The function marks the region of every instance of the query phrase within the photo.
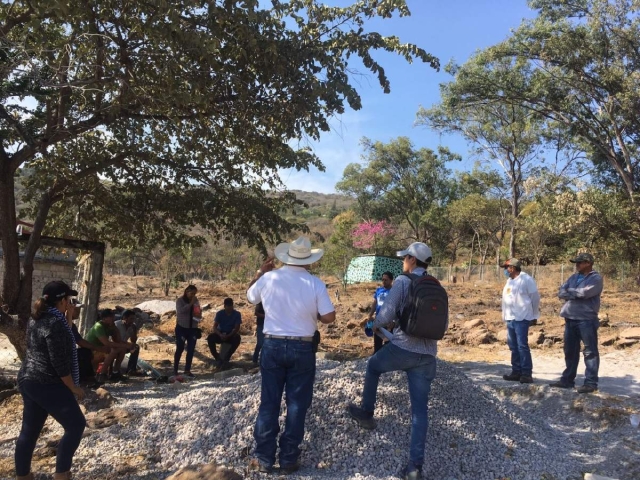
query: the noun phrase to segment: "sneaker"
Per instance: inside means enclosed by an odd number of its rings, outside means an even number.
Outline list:
[[[274,467],[266,465],[260,462],[257,458],[253,458],[249,463],[249,470],[257,471],[263,473],[271,473]]]
[[[124,378],[120,371],[116,372],[114,372],[110,375],[109,380],[109,381],[114,382],[118,382],[120,381]]]
[[[507,381],[520,381],[521,375],[517,373],[511,373],[509,374],[504,374],[502,378]]]
[[[373,416],[373,412],[368,412],[357,406],[353,404],[350,404],[347,409],[350,416],[358,423],[360,427],[365,429],[372,430],[376,428],[377,424]]]
[[[102,384],[106,383],[107,379],[106,380],[106,375],[102,373],[100,373],[96,375],[95,379],[96,383],[101,384]]]
[[[422,478],[422,468],[410,464],[402,470],[402,473],[401,473],[403,480],[418,480]]]
[[[565,383],[561,381],[556,381],[558,382],[553,382],[549,384],[550,387],[555,388],[570,389],[574,388],[574,385]]]
[[[532,376],[522,375],[521,374],[519,381],[524,384],[529,384],[533,383],[533,379]]]
[[[577,393],[582,393],[580,394],[587,393],[592,393],[598,390],[596,386],[590,385],[586,385],[586,384],[578,388],[577,389]]]
[[[297,461],[293,464],[285,465],[281,465],[279,471],[284,474],[287,475],[291,474],[299,470],[300,468],[300,463],[301,462]]]

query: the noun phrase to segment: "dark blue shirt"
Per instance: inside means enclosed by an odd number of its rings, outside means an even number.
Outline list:
[[[233,310],[231,314],[229,315],[226,314],[225,310],[221,310],[216,313],[214,321],[218,323],[218,328],[221,333],[228,334],[233,330],[235,326],[241,324],[241,315],[239,311]]]

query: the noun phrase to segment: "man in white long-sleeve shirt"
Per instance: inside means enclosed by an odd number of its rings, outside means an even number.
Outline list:
[[[515,258],[511,258],[502,265],[507,280],[503,289],[502,300],[502,317],[507,327],[507,342],[511,352],[511,359],[512,369],[510,374],[503,375],[503,380],[516,381],[523,383],[532,383],[532,359],[528,341],[529,324],[539,318],[540,297],[535,280],[527,274],[521,271],[521,262]]]

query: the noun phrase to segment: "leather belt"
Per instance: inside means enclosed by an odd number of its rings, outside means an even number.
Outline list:
[[[313,342],[313,336],[307,336],[303,337],[299,336],[283,336],[277,335],[265,334],[264,337],[266,339],[273,339],[292,340],[309,342]]]

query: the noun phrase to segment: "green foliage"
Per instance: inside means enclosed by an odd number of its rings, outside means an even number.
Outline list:
[[[335,217],[333,221],[334,230],[325,247],[325,254],[321,260],[320,267],[323,272],[331,274],[343,279],[350,261],[352,257],[360,253],[353,245],[353,240],[352,233],[358,222],[357,216],[351,209]]]
[[[409,238],[429,243],[433,248],[445,243],[440,236],[445,229],[443,211],[455,194],[455,186],[450,171],[445,165],[461,158],[442,147],[437,153],[424,147],[416,151],[407,137],[400,137],[387,144],[372,141],[365,138],[362,142],[366,157],[366,165],[350,164],[345,168],[342,180],[336,184],[336,189],[356,199],[356,210],[359,216],[368,220],[388,220],[395,224],[405,223],[408,227]]]
[[[224,2],[192,0],[168,2],[18,0],[0,3],[0,226],[5,266],[3,300],[14,310],[19,295],[23,294],[21,312],[27,315],[31,289],[21,289],[20,282],[31,284],[28,276],[20,281],[13,175],[20,167],[30,171],[22,184],[27,207],[22,214],[33,218],[35,225],[24,262],[30,263],[41,233],[104,240],[124,249],[151,249],[158,244],[181,251],[203,244],[209,231],[213,240],[240,237],[264,251],[284,233],[303,226],[282,217],[300,203],[290,192],[284,192],[278,169],[325,169],[317,156],[307,149],[294,149],[292,139],[317,138],[329,129],[329,118],[350,108],[359,109],[362,103],[350,77],[353,61],[361,61],[387,93],[391,86],[384,70],[371,56],[376,49],[394,53],[409,61],[422,61],[438,69],[438,60],[416,46],[365,29],[366,19],[410,14],[404,0],[359,0],[347,7],[331,7],[314,0]]]

